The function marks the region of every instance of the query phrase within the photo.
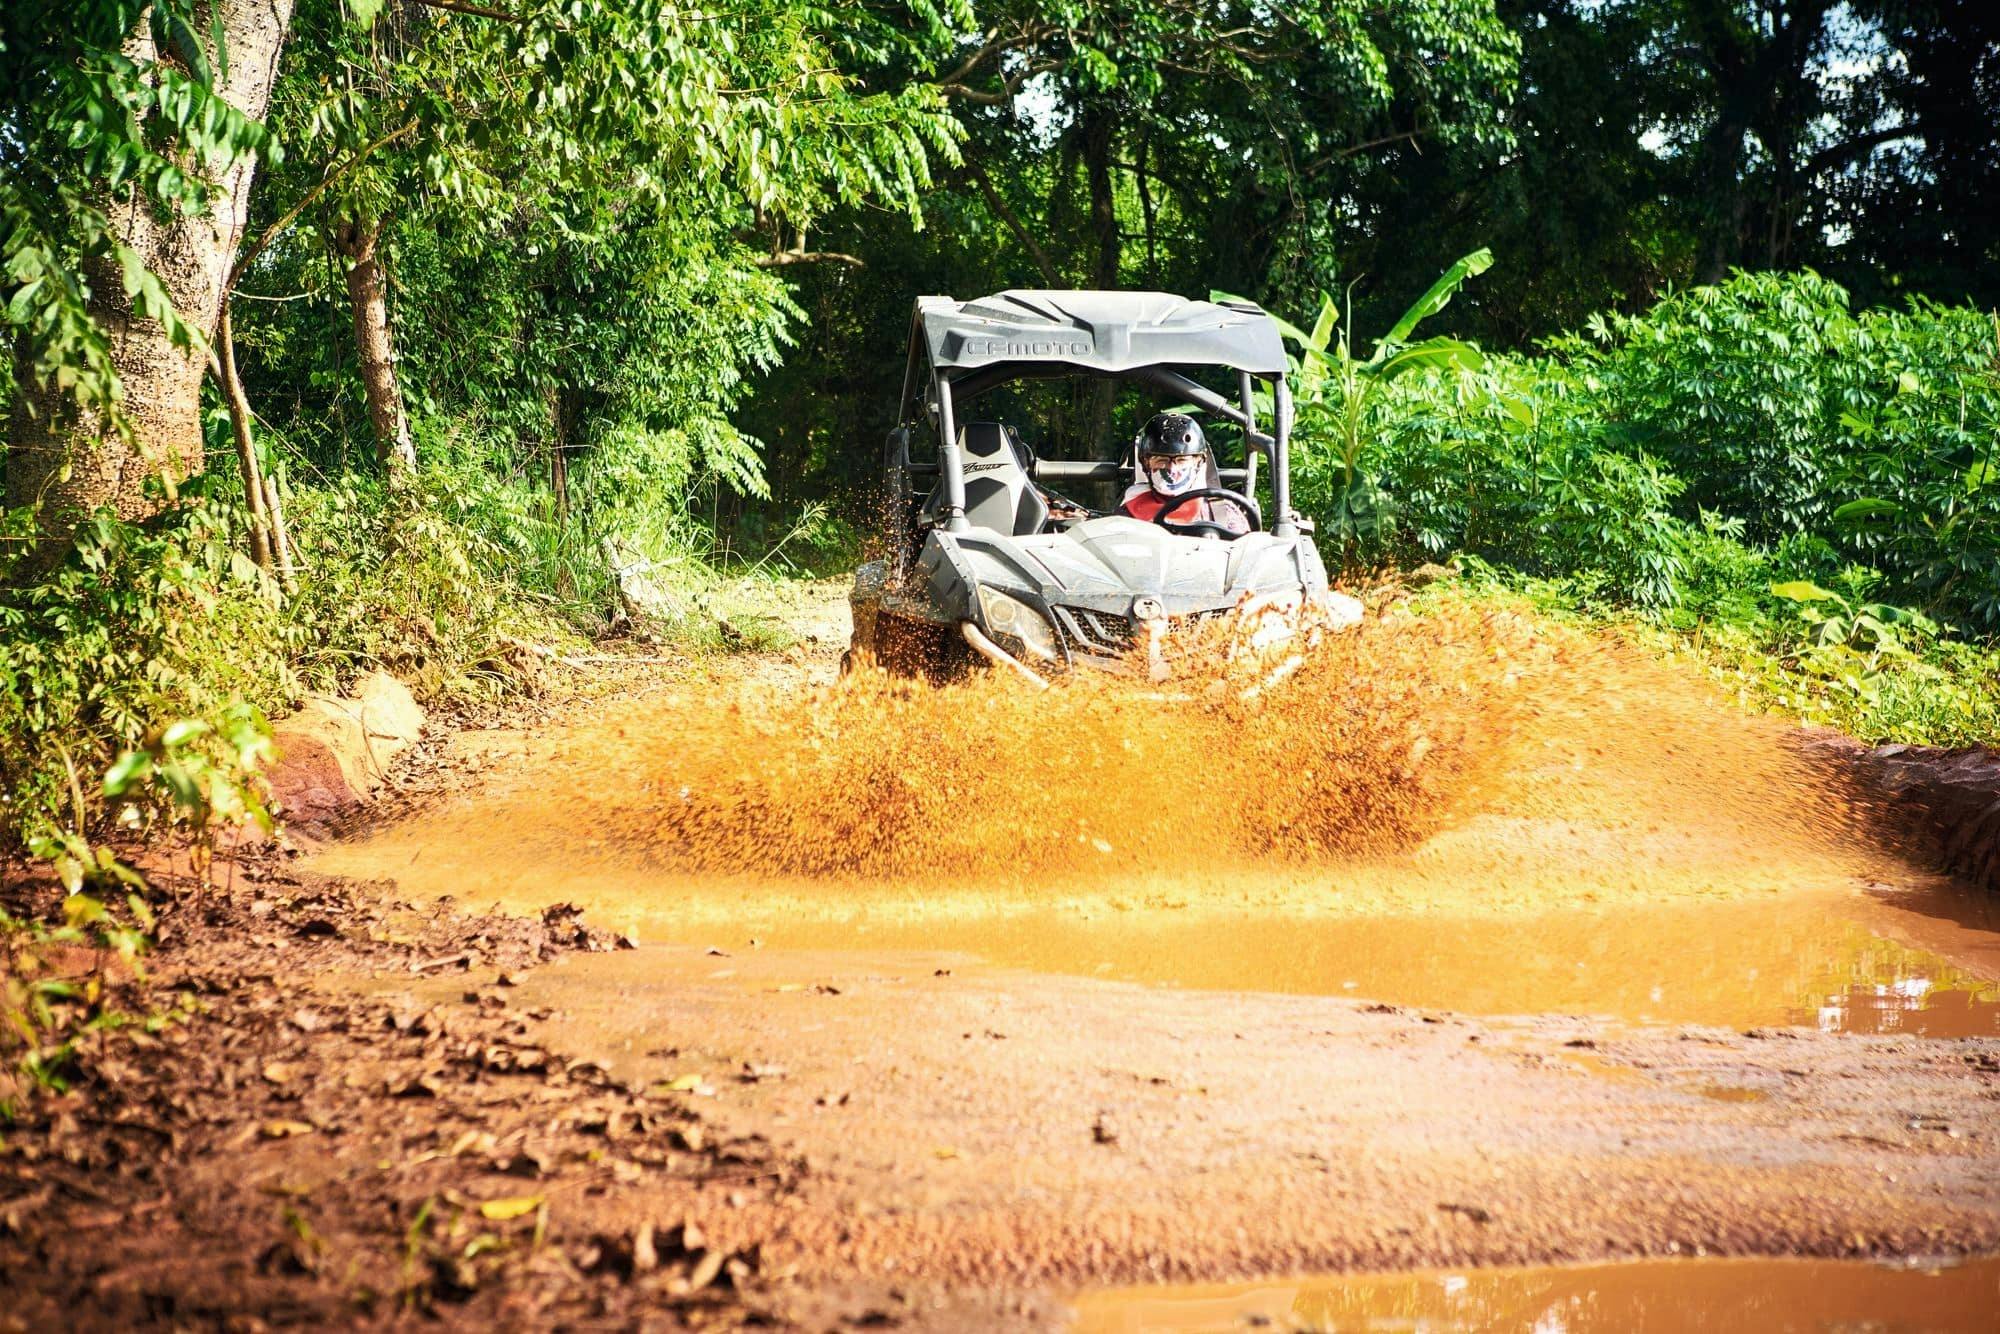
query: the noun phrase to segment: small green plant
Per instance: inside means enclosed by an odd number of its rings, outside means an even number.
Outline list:
[[[24,1094],[66,1092],[78,1075],[82,1044],[87,1037],[139,1022],[153,1032],[171,1020],[168,1014],[137,1019],[108,1005],[106,963],[115,956],[136,970],[138,957],[148,946],[154,918],[143,897],[133,891],[126,896],[127,918],[92,894],[78,893],[66,897],[60,926],[22,920],[0,911],[0,1055],[0,1125],[17,1118]],[[88,968],[79,972],[76,963],[87,954]]]
[[[1811,628],[1811,642],[1815,647],[1846,650],[1866,655],[1872,660],[1912,656],[1905,642],[1907,637],[1935,638],[1939,630],[1937,623],[1915,610],[1878,602],[1860,602],[1805,580],[1772,584],[1771,594],[1797,604],[1800,618]]]
[[[1475,369],[1484,363],[1482,353],[1470,344],[1443,336],[1410,342],[1417,325],[1444,308],[1463,284],[1492,266],[1492,252],[1481,248],[1453,263],[1374,345],[1366,359],[1354,355],[1351,305],[1345,320],[1332,297],[1321,292],[1321,306],[1310,332],[1280,319],[1276,324],[1299,351],[1290,361],[1299,468],[1303,473],[1333,472],[1316,515],[1338,541],[1344,556],[1358,543],[1378,535],[1392,512],[1392,499],[1371,466],[1370,447],[1377,438],[1377,404],[1382,392],[1404,374],[1423,369]],[[1243,300],[1217,291],[1212,300]],[[1272,410],[1267,394],[1263,410]]]
[[[163,818],[183,829],[190,839],[195,868],[206,882],[212,864],[217,835],[223,829],[249,823],[269,833],[275,824],[261,792],[261,770],[274,754],[270,729],[259,710],[240,702],[224,708],[214,719],[180,719],[153,730],[142,747],[121,755],[103,779],[103,794],[138,819]]]

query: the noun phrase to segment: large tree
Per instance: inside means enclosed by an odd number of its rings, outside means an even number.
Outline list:
[[[293,0],[15,0],[0,26],[0,253],[6,266],[0,292],[14,345],[14,408],[8,430],[6,476],[9,505],[42,505],[45,531],[59,535],[83,512],[105,504],[130,517],[155,506],[147,484],[158,475],[167,486],[203,468],[198,396],[221,295],[244,226],[261,118],[276,77]]]
[[[1054,4],[1010,0],[981,11],[982,26],[927,76],[953,101],[966,132],[963,167],[925,203],[926,230],[913,236],[865,212],[841,217],[827,234],[870,267],[816,274],[801,286],[815,319],[805,355],[792,358],[753,424],[798,477],[817,464],[804,488],[822,487],[863,466],[864,450],[834,451],[856,428],[838,413],[787,412],[801,385],[874,418],[892,401],[900,326],[916,291],[949,291],[964,297],[1000,286],[1148,287],[1202,294],[1217,286],[1288,302],[1335,271],[1327,243],[1336,221],[1356,204],[1348,189],[1354,166],[1399,145],[1488,157],[1505,143],[1516,46],[1488,0],[1409,0],[1393,5],[1331,0],[1275,7],[1224,0],[1067,0]],[[1083,391],[1051,428],[1058,449],[1067,437],[1102,437],[1111,404],[1103,391]]]

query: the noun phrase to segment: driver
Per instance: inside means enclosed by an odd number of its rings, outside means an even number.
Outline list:
[[[1159,518],[1162,510],[1174,506],[1166,521],[1170,523],[1212,522],[1238,534],[1249,531],[1248,519],[1236,504],[1200,498],[1174,504],[1173,498],[1207,486],[1208,449],[1201,427],[1192,417],[1178,413],[1159,413],[1148,420],[1134,441],[1140,477],[1127,491],[1118,509],[1123,514],[1150,522]]]

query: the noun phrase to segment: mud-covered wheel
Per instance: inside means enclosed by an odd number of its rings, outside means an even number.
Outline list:
[[[953,627],[887,613],[878,613],[873,622],[872,650],[875,660],[888,671],[900,675],[925,678],[935,684],[944,684],[963,676],[973,665],[971,650]]]

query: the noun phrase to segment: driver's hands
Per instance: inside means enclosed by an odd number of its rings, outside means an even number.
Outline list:
[[[1213,498],[1205,503],[1211,514],[1212,520],[1233,533],[1241,535],[1252,531],[1250,517],[1239,504],[1227,499]]]

